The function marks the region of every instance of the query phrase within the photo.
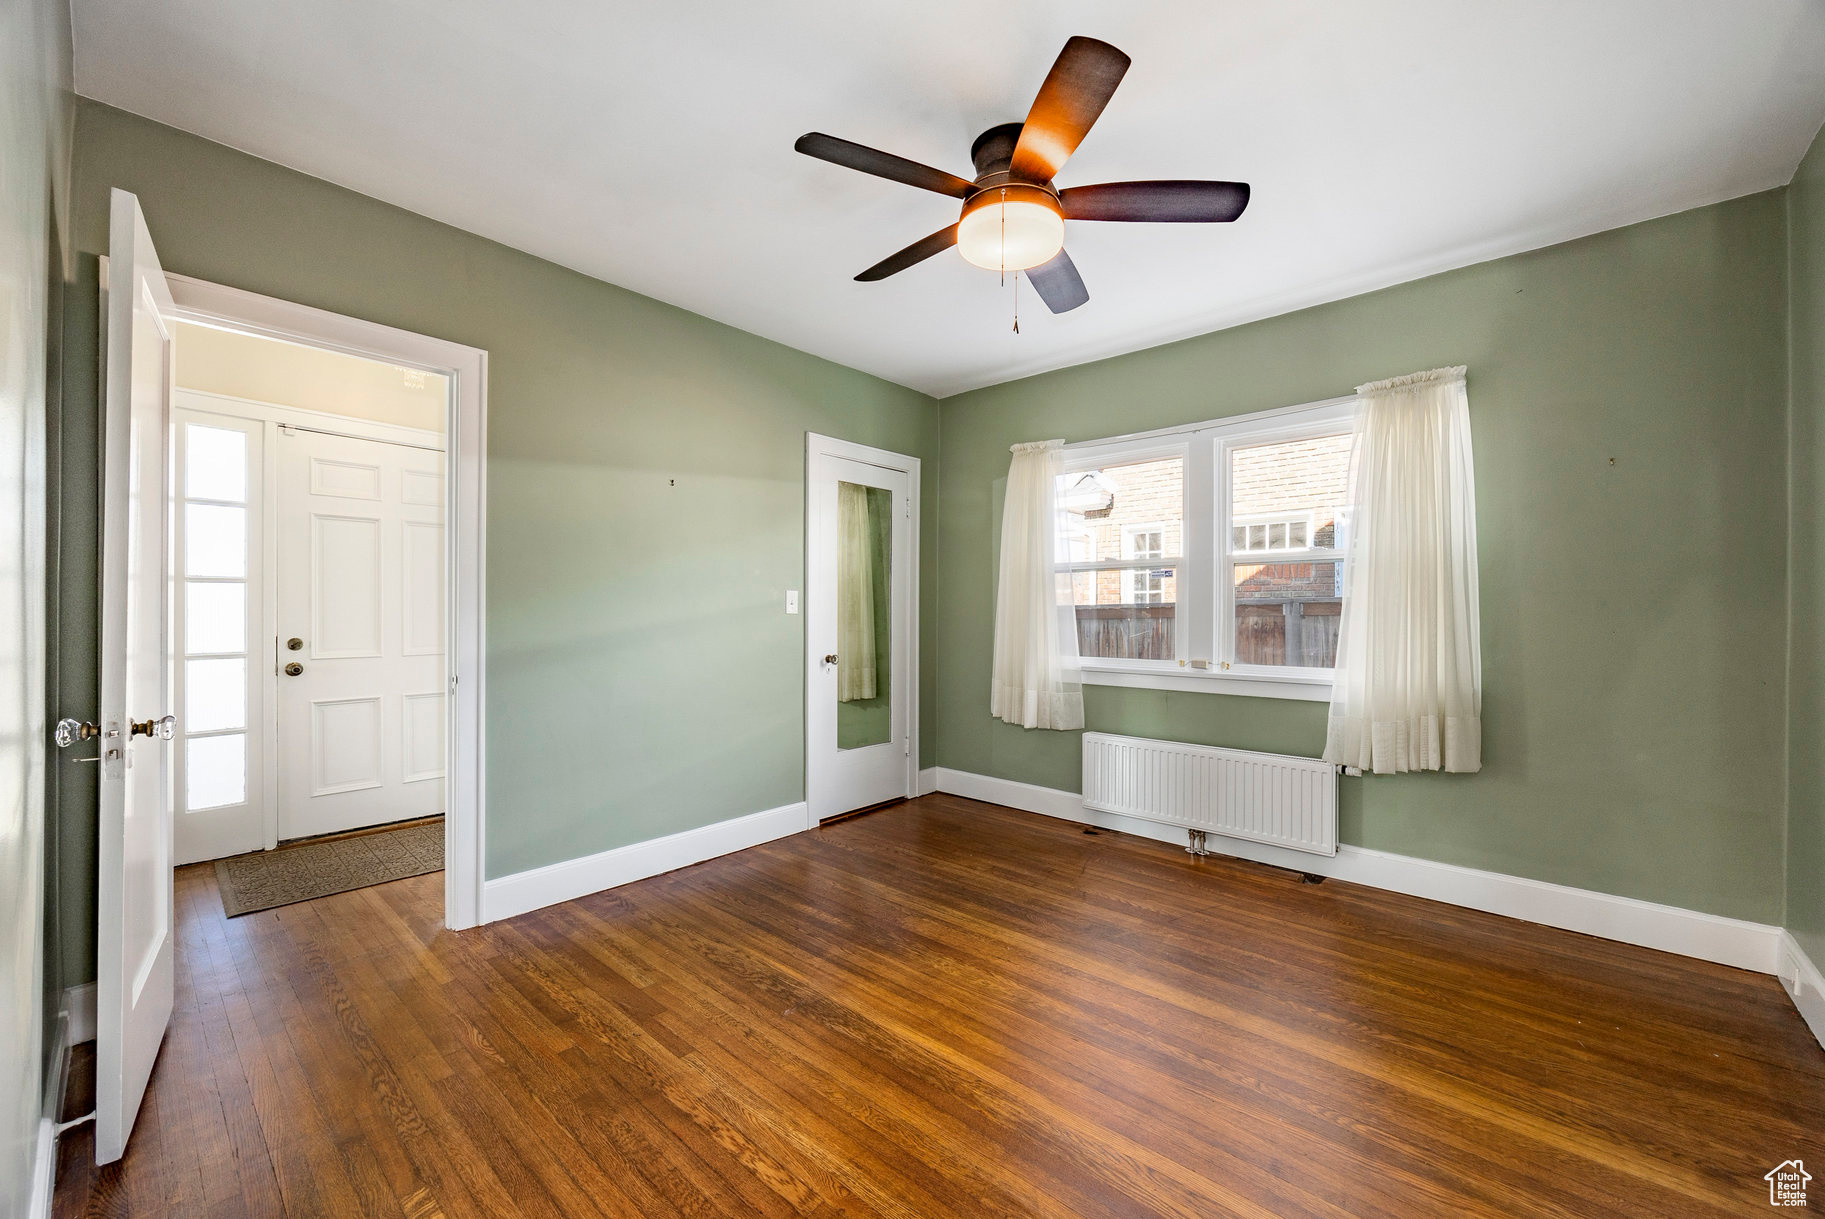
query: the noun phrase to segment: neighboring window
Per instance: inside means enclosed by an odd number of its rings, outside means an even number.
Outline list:
[[[1060,491],[1065,558],[1061,568],[1071,573],[1080,656],[1123,661],[1173,661],[1178,655],[1177,566],[1181,557],[1185,501],[1185,451],[1183,445],[1155,446],[1152,454],[1132,453],[1126,459],[1078,467],[1080,459],[1070,461]]]
[[[1237,516],[1232,519],[1232,549],[1239,552],[1246,551],[1264,552],[1269,551],[1304,550],[1309,544],[1312,537],[1312,512],[1289,515],[1254,517]]]
[[[1127,574],[1128,591],[1126,601],[1139,605],[1155,605],[1168,603],[1167,587],[1171,577],[1170,570],[1158,567],[1131,568]],[[1143,526],[1123,526],[1124,559],[1158,561],[1167,555],[1164,545],[1165,527],[1156,523]]]
[[[1105,672],[1127,674],[1126,682],[1202,681],[1241,678],[1270,682],[1256,691],[1319,697],[1335,661],[1347,538],[1353,400],[1345,399],[1129,439],[1066,446],[1066,472],[1060,483],[1060,569],[1072,580],[1080,654],[1088,681]]]

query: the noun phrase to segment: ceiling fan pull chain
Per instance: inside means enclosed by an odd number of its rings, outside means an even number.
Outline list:
[[[1020,333],[1018,317],[1019,304],[1018,295],[1018,287],[1020,280],[1020,274],[1017,270],[1015,274],[1014,291],[1014,306],[1013,333],[1017,335]]]

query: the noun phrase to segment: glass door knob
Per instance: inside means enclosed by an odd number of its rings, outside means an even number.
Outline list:
[[[130,737],[144,736],[164,740],[170,740],[174,738],[177,720],[174,715],[167,715],[160,718],[130,723]]]
[[[55,727],[53,736],[57,747],[67,748],[78,742],[98,738],[101,730],[95,724],[71,718],[64,718]]]

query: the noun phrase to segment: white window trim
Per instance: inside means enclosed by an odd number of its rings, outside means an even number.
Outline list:
[[[1183,455],[1185,462],[1182,555],[1173,562],[1179,568],[1177,630],[1179,657],[1173,661],[1140,661],[1082,658],[1081,665],[1085,684],[1226,694],[1329,702],[1333,671],[1245,665],[1224,658],[1233,647],[1233,596],[1218,596],[1218,573],[1226,575],[1231,563],[1229,451],[1319,433],[1352,429],[1357,398],[1348,396],[1200,423],[1066,445],[1063,452],[1067,471]],[[1340,553],[1308,547],[1298,551],[1240,552],[1273,556],[1272,561],[1328,561]],[[1106,562],[1061,564],[1061,570],[1123,565]]]

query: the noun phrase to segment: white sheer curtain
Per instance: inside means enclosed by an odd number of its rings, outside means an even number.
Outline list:
[[[838,700],[842,702],[875,699],[877,691],[876,648],[875,632],[873,523],[869,509],[868,488],[840,480],[838,484]]]
[[[1465,368],[1454,366],[1358,386],[1359,402],[1354,433],[1349,557],[1324,760],[1382,773],[1418,770],[1477,771],[1481,766],[1479,602],[1473,472]]]
[[[1062,468],[1062,440],[1013,445],[1002,527],[992,666],[990,707],[992,715],[1026,728],[1069,730],[1084,727],[1075,617],[1068,577],[1054,573],[1054,559],[1061,554],[1057,491]]]

